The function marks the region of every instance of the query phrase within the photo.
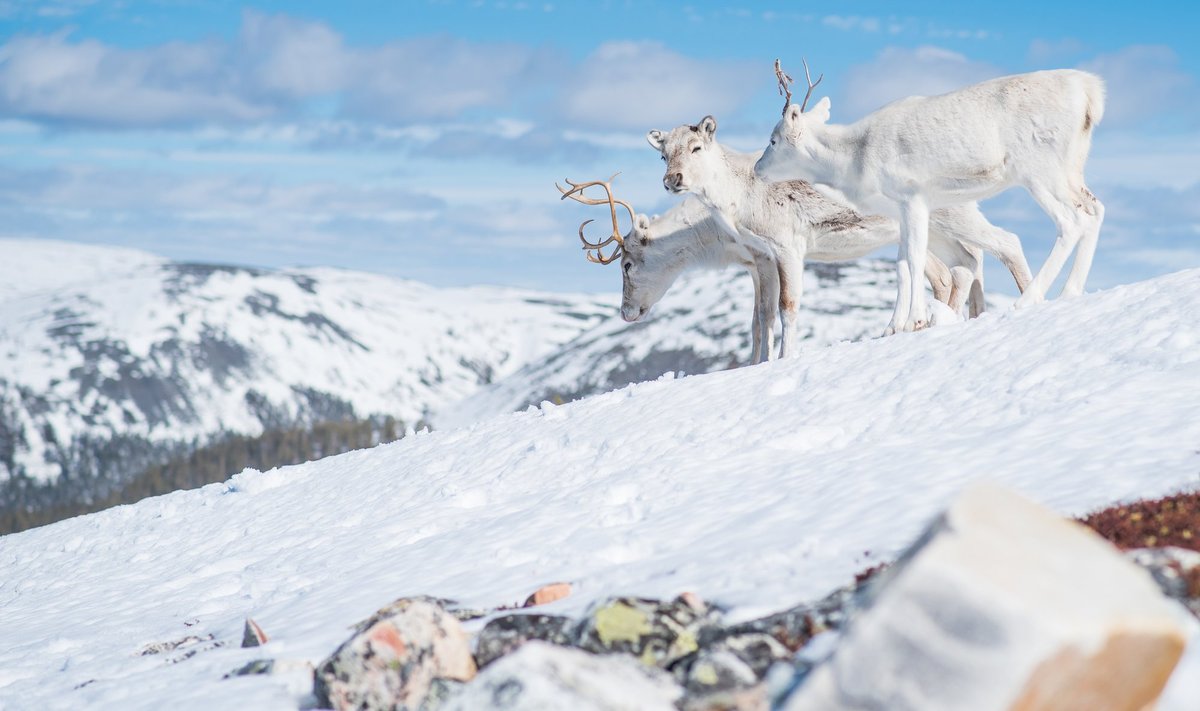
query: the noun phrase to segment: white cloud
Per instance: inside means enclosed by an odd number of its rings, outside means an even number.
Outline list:
[[[1195,106],[1200,96],[1195,79],[1180,67],[1179,58],[1170,47],[1156,45],[1134,45],[1109,54],[1104,54],[1082,64],[1080,68],[1097,73],[1105,79],[1108,88],[1104,122],[1108,126],[1135,126],[1175,109]],[[1195,115],[1189,111],[1191,121],[1195,126]]]
[[[665,128],[685,122],[695,122],[707,114],[714,114],[719,119],[740,105],[753,93],[767,84],[761,66],[745,62],[724,62],[697,60],[679,54],[655,42],[620,41],[602,44],[583,61],[580,69],[561,91],[559,109],[563,118],[577,128],[609,127],[645,130],[655,126]]]
[[[891,47],[885,49],[872,61],[852,67],[847,73],[843,92],[842,107],[834,105],[834,114],[839,122],[854,120],[890,102],[913,95],[936,95],[1003,74],[1000,69],[988,63],[971,60],[959,53],[933,46],[923,46],[915,49]]]
[[[91,40],[75,40],[67,30],[49,35],[13,36],[0,46],[0,115],[66,126],[79,125],[130,127],[254,122],[289,114],[302,114],[313,99],[328,99],[343,115],[402,122],[451,119],[476,108],[509,109],[529,85],[546,85],[565,62],[545,50],[511,43],[479,43],[448,37],[411,38],[366,48],[347,47],[339,34],[323,23],[246,11],[239,36],[232,41],[173,42],[141,49],[127,49]]]
[[[94,41],[70,42],[66,31],[47,36],[14,37],[0,47],[0,111],[9,116],[56,123],[81,121],[88,123],[133,126],[158,125],[208,119],[244,121],[264,118],[272,112],[270,106],[238,92],[221,66],[222,49],[218,45],[173,43],[142,50],[122,50]]]
[[[821,23],[826,26],[845,31],[853,31],[857,30],[869,33],[877,32],[881,29],[882,23],[880,19],[875,17],[845,16],[830,15],[822,18]]]

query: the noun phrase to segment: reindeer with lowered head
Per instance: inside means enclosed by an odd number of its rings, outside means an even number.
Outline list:
[[[748,245],[725,227],[722,220],[696,196],[689,196],[664,214],[651,218],[635,212],[629,203],[614,197],[610,180],[575,183],[568,180],[569,190],[556,185],[563,197],[588,205],[607,205],[612,222],[612,232],[603,239],[589,240],[583,232],[590,219],[579,227],[579,236],[590,262],[608,264],[620,260],[623,280],[622,315],[626,321],[638,321],[664,295],[679,275],[687,270],[701,268],[718,269],[733,265],[743,266],[754,280],[755,300],[752,322],[752,364],[768,360],[772,349],[775,309],[779,307],[779,281],[778,264],[771,250],[754,243]],[[953,291],[951,271],[934,256],[928,262],[928,275],[937,300],[951,302]],[[628,212],[632,225],[629,232],[622,236],[617,216],[618,204]],[[585,189],[600,187],[606,195],[600,199],[585,197]],[[825,255],[831,261],[862,256],[857,252],[851,254]],[[746,168],[752,163],[754,157],[747,157]],[[610,245],[614,245],[607,255],[603,250]]]
[[[889,104],[850,125],[829,124],[831,100],[823,98],[808,112],[804,107],[816,84],[810,80],[805,102],[798,106],[788,102],[755,171],[766,180],[801,178],[838,188],[857,208],[900,218],[901,227],[898,267],[899,293],[888,333],[924,328],[924,292],[917,278],[922,272],[934,211],[975,202],[1015,186],[1024,186],[1057,226],[1057,239],[1049,257],[1017,301],[1018,308],[1040,302],[1076,247],[1075,260],[1061,292],[1066,296],[1082,294],[1094,254],[1105,209],[1085,185],[1083,173],[1094,129],[1104,113],[1104,84],[1098,76],[1076,70],[1051,70],[998,78],[934,97],[912,97]]]
[[[799,180],[770,183],[757,176],[741,156],[716,142],[717,121],[709,115],[695,125],[684,125],[667,132],[651,130],[646,138],[668,164],[662,183],[670,193],[692,192],[701,197],[731,232],[736,232],[742,241],[765,243],[777,258],[781,284],[780,309],[783,323],[782,356],[793,352],[804,260],[839,261],[858,258],[900,239],[900,227],[887,217],[862,215],[844,203],[814,189],[809,183]],[[982,309],[981,268],[980,251],[966,245],[983,244],[1009,266],[1020,288],[1030,276],[1017,237],[988,223],[974,204],[939,211],[930,222],[934,249],[950,265],[962,292],[969,288]],[[958,296],[950,305],[956,309],[964,296]],[[923,259],[923,274],[929,260]]]

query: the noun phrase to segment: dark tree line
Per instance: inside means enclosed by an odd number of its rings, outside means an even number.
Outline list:
[[[0,535],[11,533],[181,489],[189,489],[223,481],[246,468],[265,470],[280,466],[296,464],[396,440],[404,436],[405,426],[392,417],[363,420],[323,422],[315,425],[273,429],[259,436],[228,435],[212,443],[172,457],[164,462],[148,466],[115,491],[86,500],[56,501],[54,485],[41,486],[29,481],[9,483],[8,504],[0,514]]]

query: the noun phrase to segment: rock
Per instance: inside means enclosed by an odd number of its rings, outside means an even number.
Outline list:
[[[815,603],[806,603],[757,619],[724,627],[711,627],[703,630],[700,640],[701,647],[710,647],[725,639],[737,639],[735,653],[756,668],[760,677],[774,660],[783,659],[801,649],[815,636],[829,630],[840,630],[854,609],[861,605],[867,590],[872,586],[873,576],[863,576],[853,585],[841,588]],[[764,637],[771,639],[775,644],[765,643]]]
[[[552,645],[534,640],[483,669],[475,680],[464,687],[442,707],[442,711],[475,711],[479,709],[506,711],[675,711],[675,702],[682,697],[682,689],[665,673],[646,667],[627,657],[619,655],[595,656],[576,649]]]
[[[500,657],[508,654],[529,641],[538,640],[559,645],[570,645],[572,638],[572,632],[575,626],[575,622],[568,617],[533,614],[509,614],[492,620],[477,634],[475,644],[475,660],[478,667],[483,668]]]
[[[1184,649],[1185,634],[1178,608],[1160,594],[1152,579],[1092,532],[1010,492],[986,485],[966,490],[882,579],[873,603],[847,629],[831,660],[818,666],[782,707],[788,711],[843,711],[885,708],[894,711],[1134,711],[1153,706]]]
[[[689,693],[700,694],[751,686],[758,682],[758,677],[750,667],[736,655],[726,649],[700,650],[688,666],[685,679],[685,687]]]
[[[570,595],[572,588],[571,583],[554,583],[540,588],[528,597],[523,606],[527,608],[535,606],[548,604],[564,598]]]
[[[1126,556],[1135,563],[1147,570],[1165,595],[1179,602],[1200,619],[1200,552],[1177,547],[1164,547],[1162,548],[1134,549],[1126,552]]]
[[[222,679],[230,679],[246,676],[267,675],[271,676],[276,684],[280,684],[293,696],[307,695],[313,688],[314,682],[314,668],[311,663],[303,660],[287,659],[280,660],[266,659],[256,659],[225,675]]]
[[[250,618],[246,618],[244,627],[243,638],[241,645],[242,648],[258,647],[268,642],[269,638],[266,634],[256,622]]]
[[[751,687],[731,689],[686,697],[680,706],[683,711],[771,711],[770,698],[765,684],[761,683]]]
[[[429,693],[431,683],[436,677],[466,682],[475,676],[476,667],[470,652],[468,637],[458,621],[437,605],[424,600],[410,600],[402,604],[393,603],[388,614],[372,617],[375,621],[342,644],[317,670],[313,691],[318,703],[342,711],[346,709],[418,709]]]
[[[424,595],[405,597],[399,598],[379,609],[368,618],[356,624],[351,628],[361,633],[378,622],[406,609],[415,602],[424,602],[440,608],[448,612],[457,605],[456,601]]]
[[[758,680],[763,678],[770,667],[776,662],[790,659],[794,653],[773,637],[762,633],[744,633],[728,636],[708,648],[710,649],[728,651],[748,666]]]
[[[678,598],[670,602],[624,597],[607,600],[593,607],[577,629],[575,645],[587,651],[599,654],[622,653],[634,655],[645,665],[667,668],[675,662],[699,649],[698,638],[704,628],[715,623],[715,612],[698,610],[685,600]]]
[[[237,669],[226,674],[223,678],[227,679],[238,676],[261,675],[267,675],[273,672],[274,666],[274,660],[268,659],[258,659],[250,662]]]
[[[464,682],[441,678],[436,678],[430,684],[429,690],[422,702],[419,711],[438,711],[442,709],[450,698],[465,686]]]

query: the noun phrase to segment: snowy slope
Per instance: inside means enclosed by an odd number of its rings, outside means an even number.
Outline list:
[[[437,406],[456,400],[554,349],[613,310],[610,298],[549,294],[499,288],[442,289],[376,275],[329,269],[304,269],[270,272],[236,267],[175,263],[139,252],[53,242],[0,240],[0,411],[0,435],[15,451],[0,457],[0,481],[19,471],[36,480],[51,480],[60,475],[64,453],[118,437],[153,443],[202,441],[218,433],[259,434],[262,429],[350,416],[391,415],[411,425]]]
[[[463,426],[490,416],[515,411],[546,400],[559,403],[653,379],[667,373],[696,374],[723,370],[748,362],[751,347],[750,324],[753,290],[748,274],[739,268],[722,271],[685,273],[658,304],[639,323],[627,324],[617,314],[588,330],[553,353],[492,384],[454,406],[434,414],[433,421],[440,427]],[[808,263],[804,297],[800,305],[800,344],[803,351],[839,342],[878,336],[889,319],[895,292],[895,264],[887,260],[865,260],[846,264]]]
[[[457,599],[473,607],[512,603],[547,581],[574,580],[577,592],[552,608],[575,613],[600,596],[623,592],[666,598],[689,589],[744,618],[822,595],[873,561],[893,557],[966,482],[984,477],[1018,490],[1070,515],[1126,498],[1152,496],[1200,484],[1200,419],[1195,416],[1200,383],[1200,269],[1090,295],[917,333],[809,350],[802,359],[635,386],[561,407],[547,406],[286,469],[242,473],[227,483],[174,494],[0,538],[0,705],[9,710],[94,707],[132,709],[295,708],[296,697],[269,676],[220,680],[223,674],[255,657],[320,660],[348,635],[347,627],[398,596],[423,593]],[[227,647],[140,657],[144,645],[209,634]],[[264,651],[236,649],[244,616],[252,615],[273,638]]]

